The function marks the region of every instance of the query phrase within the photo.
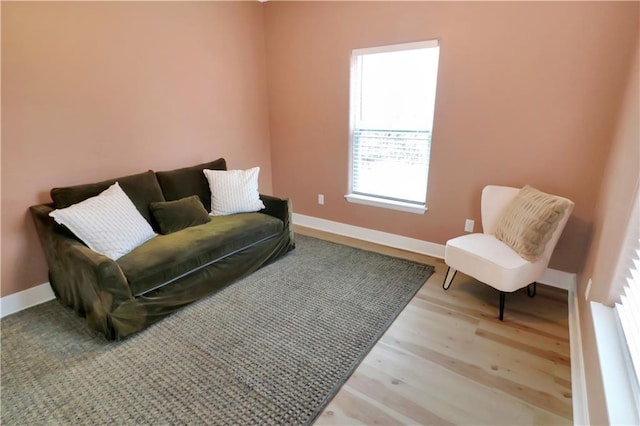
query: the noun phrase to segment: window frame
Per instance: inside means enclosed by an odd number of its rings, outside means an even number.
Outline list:
[[[428,210],[426,206],[426,193],[424,203],[414,203],[383,197],[355,193],[353,189],[354,157],[354,137],[357,120],[356,113],[360,111],[359,92],[354,83],[359,77],[359,69],[357,61],[360,56],[379,53],[403,51],[441,47],[439,38],[421,41],[395,44],[366,48],[353,49],[351,53],[350,66],[349,99],[349,137],[348,156],[349,160],[348,175],[348,191],[345,198],[348,202],[418,214],[423,214]],[[427,186],[430,168],[428,163],[427,168]],[[431,144],[433,140],[433,125],[431,131]],[[436,73],[436,92],[437,88],[437,71]],[[434,106],[434,118],[435,116],[435,104]]]

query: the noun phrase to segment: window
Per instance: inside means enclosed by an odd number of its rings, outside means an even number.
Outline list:
[[[629,378],[634,395],[636,413],[637,415],[636,419],[640,419],[640,385],[639,381],[640,375],[640,239],[636,232],[633,243],[626,246],[629,264],[622,270],[626,283],[620,298],[620,302],[615,304],[616,317],[620,324],[622,331],[621,335],[626,343],[623,347],[628,365]]]
[[[353,50],[351,61],[350,138],[350,168],[348,201],[418,213],[424,213],[426,209],[427,186],[439,53],[438,41],[428,41]]]
[[[614,308],[592,301],[591,308],[608,416],[611,424],[640,424],[640,254],[640,188],[637,188],[630,217],[627,226],[625,239],[622,245],[613,281],[612,292],[619,293],[619,302],[615,304]]]
[[[635,421],[640,420],[640,286],[640,188],[635,195],[633,210],[627,228],[626,237],[617,267],[615,281],[621,287],[620,302],[615,304],[616,317],[619,322],[622,331],[621,336],[626,344],[622,346],[625,354],[625,359],[628,364],[629,380],[634,397],[636,414]]]

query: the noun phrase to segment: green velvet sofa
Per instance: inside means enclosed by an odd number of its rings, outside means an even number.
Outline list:
[[[50,284],[58,300],[86,319],[90,327],[102,333],[110,340],[119,340],[147,327],[179,309],[210,294],[236,280],[251,273],[288,252],[295,247],[291,221],[291,201],[264,195],[259,196],[266,208],[258,212],[213,217],[208,223],[189,227],[174,233],[155,237],[115,261],[88,248],[67,229],[54,221],[48,214],[55,208],[64,208],[98,194],[117,181],[142,215],[158,233],[158,227],[148,205],[153,202],[178,200],[196,194],[209,212],[211,203],[209,186],[202,169],[226,170],[226,162],[222,158],[212,162],[165,172],[146,172],[97,183],[63,188],[54,188],[51,192],[53,203],[32,206],[30,210],[48,263]]]

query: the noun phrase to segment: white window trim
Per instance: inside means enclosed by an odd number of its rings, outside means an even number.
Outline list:
[[[378,197],[367,196],[359,194],[353,193],[353,138],[356,120],[355,116],[356,106],[352,102],[357,102],[355,94],[355,90],[352,83],[356,77],[355,74],[355,63],[358,56],[362,55],[395,51],[400,50],[409,50],[439,47],[440,43],[439,39],[433,39],[429,40],[389,45],[367,48],[353,49],[350,62],[350,85],[349,128],[349,148],[348,193],[344,196],[348,202],[418,214],[423,214],[428,210],[426,204],[415,204]]]
[[[427,210],[426,205],[422,204],[416,204],[393,200],[386,199],[378,197],[367,196],[359,194],[350,193],[344,196],[346,200],[351,203],[361,204],[369,206],[385,208],[395,210],[417,214],[424,214]]]
[[[439,47],[439,39],[432,39],[430,40],[422,41],[380,46],[367,48],[353,49],[352,52],[352,65],[355,56],[365,55],[370,54],[390,52],[401,50],[410,50]]]

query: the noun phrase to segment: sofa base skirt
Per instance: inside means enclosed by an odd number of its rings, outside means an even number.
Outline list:
[[[119,340],[137,332],[157,322],[178,310],[219,290],[239,279],[252,273],[282,256],[295,247],[289,232],[286,230],[274,237],[235,253],[203,268],[197,270],[156,290],[134,298],[126,300],[112,308],[109,313],[102,310],[93,310],[84,313],[90,326],[101,332],[110,340]]]

